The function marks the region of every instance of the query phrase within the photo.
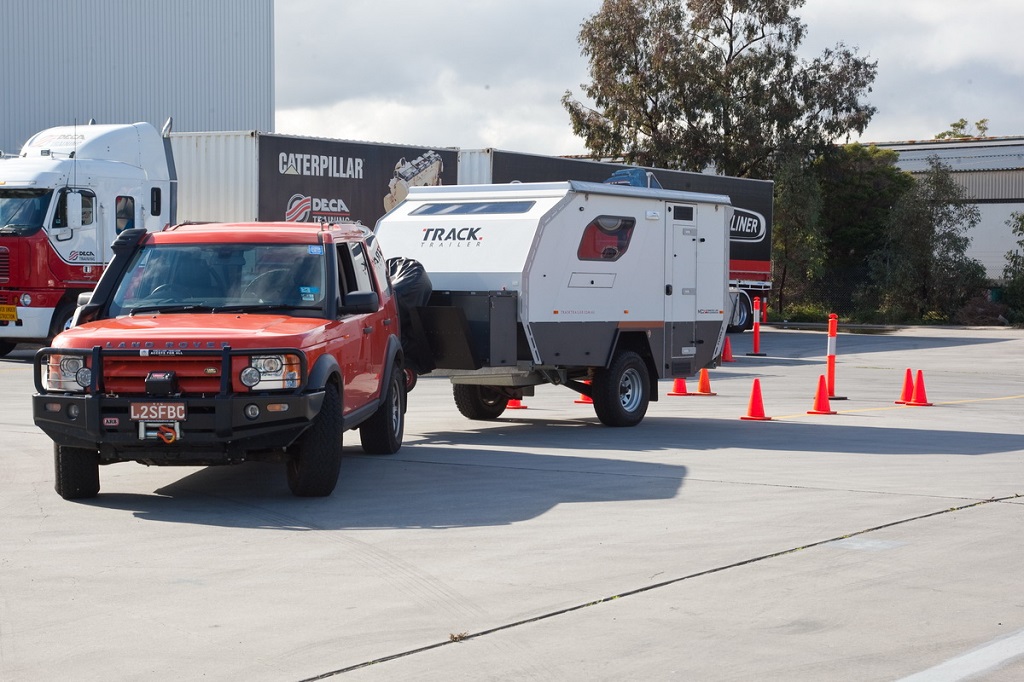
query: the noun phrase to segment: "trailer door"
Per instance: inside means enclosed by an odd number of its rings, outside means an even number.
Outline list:
[[[666,253],[665,319],[668,348],[666,358],[672,376],[685,376],[695,372],[694,362],[696,353],[695,338],[697,263],[697,243],[696,206],[692,204],[670,204],[666,204]]]

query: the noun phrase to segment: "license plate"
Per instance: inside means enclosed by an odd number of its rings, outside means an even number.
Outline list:
[[[16,306],[10,305],[0,305],[0,321],[16,322],[18,318],[17,315],[17,310]]]
[[[160,402],[137,402],[131,404],[130,411],[131,420],[137,421],[170,422],[186,420],[186,403]]]

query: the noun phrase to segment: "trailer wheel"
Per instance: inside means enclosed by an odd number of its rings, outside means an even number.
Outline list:
[[[99,460],[97,451],[86,448],[71,447],[54,444],[55,484],[55,490],[64,500],[82,499],[95,497],[98,493],[100,488],[99,473]]]
[[[474,420],[492,420],[498,418],[505,410],[509,400],[508,396],[493,387],[473,385],[455,384],[452,389],[457,408],[464,417]]]
[[[342,448],[342,403],[338,386],[332,382],[327,384],[323,403],[319,413],[297,443],[289,449],[286,468],[288,485],[293,495],[301,497],[322,497],[330,495],[336,486],[341,464]]]
[[[404,430],[405,396],[406,375],[400,367],[395,367],[392,371],[387,383],[383,388],[384,394],[381,404],[371,417],[360,428],[360,437],[362,449],[368,454],[393,454],[401,448]]]
[[[417,384],[418,380],[418,375],[413,369],[406,367],[403,370],[405,381],[405,386],[406,394],[412,391]]]
[[[650,397],[650,382],[647,367],[640,355],[633,351],[622,351],[615,356],[609,368],[600,368],[595,371],[591,389],[595,412],[602,423],[615,427],[634,426],[642,421],[648,408]]]

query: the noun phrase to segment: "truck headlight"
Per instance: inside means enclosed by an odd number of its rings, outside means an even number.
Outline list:
[[[23,293],[19,298],[19,303],[24,307],[30,307],[32,303],[32,296],[27,293]]]
[[[294,355],[277,355],[251,356],[249,365],[241,370],[239,374],[239,382],[253,390],[275,390],[296,388],[299,384],[300,365],[299,358]]]

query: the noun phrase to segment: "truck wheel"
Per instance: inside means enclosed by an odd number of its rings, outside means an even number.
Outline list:
[[[289,455],[286,467],[289,488],[294,495],[301,497],[321,497],[330,495],[336,486],[341,464],[342,448],[342,405],[340,393],[336,383],[327,383],[324,399],[320,412],[295,446],[289,449]]]
[[[55,484],[55,490],[64,500],[92,498],[98,494],[100,488],[99,475],[99,460],[97,451],[86,448],[71,447],[54,444]]]
[[[73,303],[66,302],[57,306],[51,321],[51,326],[49,334],[50,340],[58,334],[69,328],[76,309]]]
[[[10,353],[16,348],[16,344],[8,341],[0,340],[0,357],[4,357]]]
[[[591,389],[595,412],[602,423],[612,427],[634,426],[642,421],[646,413],[650,397],[650,382],[647,368],[642,358],[635,351],[624,351],[617,354],[608,369],[601,368],[595,371]]]
[[[745,294],[739,294],[735,310],[731,322],[727,327],[727,332],[732,333],[740,333],[753,327],[753,317],[750,300]]]
[[[393,454],[401,448],[404,432],[405,394],[406,376],[400,367],[395,367],[392,371],[387,384],[384,388],[385,394],[380,405],[373,415],[360,427],[360,437],[362,448],[366,454]]]
[[[493,387],[463,384],[454,384],[453,393],[456,405],[461,414],[470,420],[492,420],[498,418],[506,409],[509,398]]]

